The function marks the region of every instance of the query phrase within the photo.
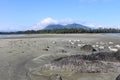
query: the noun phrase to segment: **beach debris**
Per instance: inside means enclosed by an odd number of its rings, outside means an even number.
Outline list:
[[[78,40],[73,40],[75,42]]]
[[[72,45],[74,45],[74,42],[71,42]]]
[[[93,45],[91,46],[95,48],[96,46],[97,45]]]
[[[97,51],[90,45],[85,45],[81,47],[81,50],[88,52]]]
[[[56,79],[54,80],[62,80],[62,77],[58,74],[56,74]]]
[[[104,46],[99,46],[99,49],[104,49]]]
[[[78,42],[80,42],[79,38],[77,41]]]
[[[99,45],[94,45],[97,47],[99,47]]]
[[[108,47],[110,51],[117,52],[119,50],[115,47],[112,47],[110,46]]]
[[[83,46],[81,44],[77,44],[78,48],[79,47]]]
[[[115,45],[115,47],[120,48],[120,45]]]
[[[51,43],[56,44],[56,42],[54,41]]]
[[[72,42],[72,40],[68,40],[68,42]]]
[[[105,43],[104,42],[100,42],[100,45],[104,45]]]
[[[113,42],[109,42],[109,44],[115,44]]]

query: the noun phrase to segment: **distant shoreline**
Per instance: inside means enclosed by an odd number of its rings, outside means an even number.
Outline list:
[[[120,33],[107,33],[104,35],[111,36],[120,36]]]
[[[100,34],[110,36],[120,36],[120,33],[74,33],[70,34],[0,34],[0,38],[7,38],[18,37],[22,37],[33,36],[37,35],[35,36],[42,35],[73,35],[86,34]]]
[[[27,34],[0,34],[0,38],[8,38],[19,37],[23,37]]]
[[[74,33],[72,34],[0,34],[0,39],[19,39],[24,38],[22,39],[27,38],[54,38],[55,36],[59,38],[63,38],[61,37],[65,38],[63,37],[68,37],[68,38],[72,36],[74,36],[77,35],[75,36],[81,35],[85,36],[88,35],[98,36],[96,35],[102,36],[115,37],[120,37],[120,33],[80,33],[82,34],[76,33],[77,34]]]

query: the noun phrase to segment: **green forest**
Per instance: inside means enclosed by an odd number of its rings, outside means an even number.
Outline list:
[[[105,28],[93,29],[89,29],[75,28],[66,28],[62,29],[58,29],[46,30],[31,30],[23,31],[9,32],[0,32],[0,34],[46,34],[50,33],[53,34],[51,33],[55,34],[54,33],[58,34],[62,34],[73,33],[120,33],[120,29],[109,28]]]

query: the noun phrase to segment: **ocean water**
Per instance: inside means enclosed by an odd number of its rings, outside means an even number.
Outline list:
[[[0,34],[0,38],[4,38],[17,37],[21,37],[27,35],[25,34]],[[120,36],[120,33],[108,33],[106,34],[103,35],[112,36]]]
[[[24,34],[2,34],[1,33],[0,38],[4,38],[17,37],[21,37],[26,35]]]
[[[120,33],[109,33],[107,34],[104,35],[111,36],[120,36]]]

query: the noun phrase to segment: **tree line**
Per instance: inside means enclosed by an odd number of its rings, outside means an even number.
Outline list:
[[[120,29],[108,28],[104,28],[94,29],[90,29],[76,28],[66,28],[62,29],[58,29],[46,30],[31,30],[23,31],[9,32],[0,32],[0,34],[45,34],[50,33],[53,34],[51,33],[55,34],[53,33],[59,34],[63,34],[67,33],[65,34],[70,33],[120,33]]]

